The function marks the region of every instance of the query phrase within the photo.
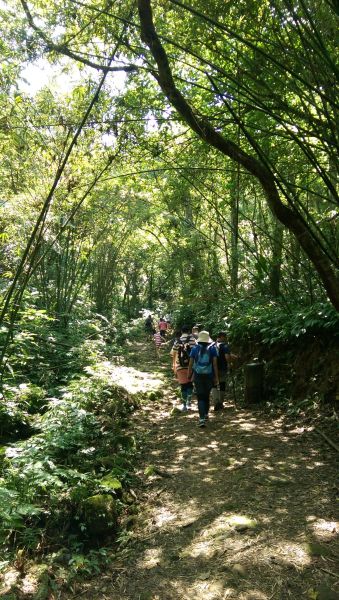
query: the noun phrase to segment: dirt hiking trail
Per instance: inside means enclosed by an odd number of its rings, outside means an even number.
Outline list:
[[[139,351],[130,355],[124,366],[116,367],[113,375],[123,383],[146,390],[161,388],[165,394],[164,398],[148,402],[135,414],[133,428],[147,434],[147,441],[138,472],[141,482],[138,497],[138,513],[121,549],[107,572],[83,585],[73,597],[95,600],[238,600],[332,600],[339,599],[338,489],[335,484],[338,468],[338,454],[309,427],[285,426],[280,418],[272,419],[257,408],[249,409],[235,408],[230,397],[223,412],[210,414],[208,426],[202,430],[197,427],[198,419],[196,401],[188,415],[171,415],[172,407],[180,405],[175,381],[168,368],[170,360],[166,354],[157,362],[152,348],[144,344],[132,344]]]

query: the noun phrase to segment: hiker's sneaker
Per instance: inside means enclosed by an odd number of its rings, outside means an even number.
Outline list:
[[[219,402],[220,403],[216,403],[214,407],[214,411],[216,412],[222,410],[224,408],[223,404]]]
[[[187,405],[185,404],[184,403],[181,407],[181,411],[183,412],[187,412],[188,408],[187,410]]]
[[[206,426],[206,420],[204,417],[203,419],[199,419],[198,427],[202,428]]]

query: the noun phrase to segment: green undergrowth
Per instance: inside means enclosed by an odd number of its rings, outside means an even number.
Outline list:
[[[3,383],[12,383],[21,380],[37,385],[45,389],[73,378],[75,373],[81,372],[84,366],[89,365],[100,358],[104,360],[108,353],[115,355],[121,352],[121,339],[124,335],[104,316],[91,312],[90,306],[80,307],[69,319],[67,326],[62,326],[56,318],[51,318],[45,311],[30,306],[20,312],[20,318],[11,332],[11,342],[5,362],[5,369],[3,377]],[[0,330],[0,346],[4,344],[8,331],[4,325]],[[118,325],[123,327],[122,322]]]
[[[101,362],[86,368],[86,374],[75,377],[58,389],[56,396],[45,398],[46,407],[43,413],[35,416],[35,433],[25,440],[2,447],[0,489],[0,536],[5,558],[1,566],[5,569],[18,562],[18,556],[24,556],[27,562],[44,560],[50,565],[58,565],[65,570],[65,580],[81,573],[92,573],[107,560],[105,545],[115,539],[119,530],[120,521],[134,511],[134,499],[130,489],[135,484],[134,465],[141,444],[129,430],[130,415],[138,407],[140,400],[136,394],[132,396],[112,381],[108,362]]]
[[[78,302],[73,313],[69,318],[66,326],[62,326],[58,319],[50,317],[45,310],[32,306],[32,291],[30,291],[19,314],[17,323],[12,329],[1,382],[0,401],[0,443],[30,436],[34,432],[36,420],[34,416],[47,410],[49,399],[59,393],[60,387],[82,376],[85,368],[109,358],[121,355],[123,351],[124,328],[128,326],[124,319],[116,313],[114,325],[104,316],[93,312],[91,303]],[[7,325],[0,328],[0,346],[6,343],[8,332]]]
[[[1,548],[0,577],[9,572],[16,584],[4,591],[0,585],[0,595],[25,589],[25,577],[31,578],[36,568],[50,584],[55,580],[58,586],[70,583],[74,578],[93,575],[111,560],[114,546],[125,541],[128,534],[125,525],[135,518],[136,504],[133,489],[137,482],[135,467],[143,442],[142,433],[135,434],[130,426],[132,414],[146,398],[146,393],[131,393],[116,384],[112,377],[112,364],[128,350],[127,336],[134,335],[135,325],[128,324],[122,316],[115,315],[114,325],[105,316],[92,313],[89,306],[79,305],[65,329],[39,309],[28,307],[22,311],[21,320],[13,333],[12,346],[3,380],[0,408],[0,540]],[[0,338],[4,339],[7,331],[1,331]]]
[[[191,326],[195,323],[199,323],[201,328],[206,329],[214,336],[221,330],[227,330],[231,343],[238,345],[245,343],[258,343],[269,346],[289,343],[305,336],[331,335],[339,337],[339,314],[329,302],[316,302],[311,305],[301,303],[296,299],[293,305],[287,304],[281,301],[263,298],[247,297],[236,301],[231,299],[217,302],[213,305],[192,307],[183,305],[174,310],[175,324],[186,323]]]
[[[269,346],[294,342],[304,336],[332,335],[339,337],[339,315],[329,303],[321,302],[308,306],[296,304],[292,307],[274,301],[270,301],[257,303],[247,300],[230,307],[229,314],[224,319],[224,324],[228,327],[231,339],[240,343],[244,341],[248,342],[253,341]]]
[[[242,356],[243,364],[250,362],[255,358],[264,362],[265,382],[263,399],[270,410],[281,409],[287,418],[300,418],[306,415],[317,415],[327,411],[327,405],[336,403],[337,399],[338,363],[337,359],[339,346],[339,315],[329,303],[316,303],[311,306],[295,305],[293,309],[271,301],[267,303],[248,305],[244,302],[244,309],[229,315],[225,321],[229,328],[230,339]]]

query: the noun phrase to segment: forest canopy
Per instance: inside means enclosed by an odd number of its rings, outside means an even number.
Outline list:
[[[336,47],[337,5],[330,0],[81,0],[7,0],[0,3],[0,171],[0,539],[7,552],[0,569],[13,562],[22,575],[27,557],[50,555],[49,574],[58,562],[81,575],[99,572],[106,557],[105,547],[82,554],[93,542],[102,544],[107,533],[116,535],[123,515],[133,519],[134,491],[142,479],[133,470],[144,441],[144,420],[131,432],[131,413],[145,403],[163,428],[163,407],[172,403],[173,373],[169,353],[180,331],[190,331],[194,324],[231,344],[228,391],[242,424],[245,374],[249,362],[266,377],[259,394],[265,419],[279,413],[278,429],[270,424],[269,439],[274,428],[286,449],[286,438],[280,417],[305,418],[307,436],[310,421],[333,408],[327,422],[335,426],[338,417],[331,403],[337,401],[339,309],[338,250],[338,67]],[[165,316],[172,325],[163,355],[157,354],[145,329],[145,318],[151,317],[151,329]],[[129,377],[141,386],[135,394],[123,386]],[[259,442],[258,465],[266,447],[270,464],[271,448]],[[312,437],[305,449],[310,461],[315,461]],[[166,418],[171,418],[182,411],[171,405]],[[120,539],[123,549],[130,533],[127,526]],[[154,375],[166,390],[152,388]],[[324,488],[319,478],[316,507]],[[232,429],[236,421],[224,419]],[[163,450],[164,428],[159,437]]]
[[[104,315],[118,307],[129,317],[158,302],[174,311],[190,297],[199,307],[206,300],[224,307],[237,298],[251,297],[260,301],[309,304],[328,299],[337,310],[339,306],[338,259],[337,65],[335,48],[337,17],[334,5],[327,0],[256,2],[213,2],[168,0],[161,1],[67,2],[12,0],[2,6],[1,143],[2,162],[1,219],[2,288],[3,302],[0,320],[7,333],[6,349],[26,295],[35,294],[36,306],[65,326],[83,294]],[[23,85],[24,74],[40,63],[51,79],[46,85]]]

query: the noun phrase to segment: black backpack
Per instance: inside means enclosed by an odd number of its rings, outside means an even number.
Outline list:
[[[188,367],[191,349],[189,342],[181,342],[178,348],[178,357],[179,365],[182,367]]]

